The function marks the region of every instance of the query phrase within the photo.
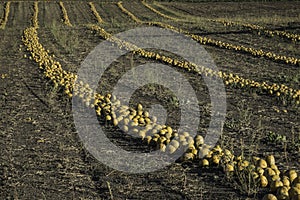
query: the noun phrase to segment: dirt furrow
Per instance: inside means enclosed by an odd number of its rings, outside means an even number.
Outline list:
[[[38,15],[39,25],[41,27],[47,27],[52,26],[55,24],[61,24],[62,22],[62,12],[57,2],[45,1],[47,2],[39,2],[39,17]]]
[[[282,16],[291,17],[298,17],[299,9],[299,2],[292,3],[282,2],[275,2],[271,6],[269,3],[259,2],[215,2],[214,4],[203,2],[199,5],[198,3],[188,3],[188,4],[180,2],[172,2],[170,3],[161,3],[165,6],[169,7],[173,10],[177,10],[182,13],[186,13],[191,14],[197,16],[210,18],[223,17],[225,18],[230,17],[244,19],[253,19],[257,18],[258,14],[262,19],[270,17]]]
[[[101,18],[102,18],[104,22],[111,23],[112,23],[112,14],[107,11],[109,11],[108,9],[110,4],[115,4],[113,3],[108,3],[98,2],[94,2],[94,5]]]
[[[131,2],[124,1],[123,6],[131,12],[135,14],[139,19],[146,21],[161,21],[161,16],[151,11],[140,2],[135,1]]]
[[[3,9],[5,8],[4,4],[5,6],[4,2],[0,2],[0,22],[3,18],[4,12],[5,10]]]
[[[100,3],[96,3],[94,4],[98,6],[96,8],[100,7],[104,12],[103,11],[104,20],[105,22],[112,23],[112,25],[116,26],[117,25],[122,25],[130,23],[134,23],[126,14],[122,13],[120,9],[116,6],[118,5],[114,3],[108,3],[102,4]],[[101,16],[101,13],[100,14]]]
[[[7,24],[6,23],[6,28],[24,28],[30,25],[31,21],[31,18],[33,10],[33,4],[32,2],[20,1],[18,2],[11,2],[10,7],[10,11]]]
[[[79,25],[91,23],[95,23],[96,22],[95,17],[94,17],[88,4],[88,2],[82,1],[76,1],[72,2],[65,2],[64,5],[68,13],[68,14],[71,24],[75,25]]]
[[[154,172],[143,174],[131,174],[115,170],[96,160],[86,150],[82,144],[73,121],[71,101],[59,88],[53,88],[53,84],[46,79],[36,63],[28,59],[29,55],[21,41],[22,31],[31,24],[31,17],[33,10],[33,2],[20,2],[12,2],[8,23],[5,30],[0,30],[0,153],[0,199],[210,199],[230,200],[247,199],[261,199],[267,191],[249,180],[248,175],[241,172],[239,179],[228,180],[220,167],[211,163],[208,168],[199,166],[198,160],[176,163]],[[222,135],[219,141],[223,149],[231,149],[235,155],[256,156],[264,157],[270,154],[274,154],[277,166],[281,169],[299,169],[299,149],[296,145],[300,130],[300,120],[299,109],[278,101],[279,97],[272,97],[249,90],[226,87],[227,100],[227,117]],[[73,27],[69,27],[62,23],[62,13],[58,2],[39,2],[39,24],[38,35],[41,43],[50,53],[55,55],[54,59],[60,62],[66,71],[76,73],[82,62],[91,50],[104,39],[91,33],[83,24],[96,22],[87,2],[70,2],[64,2]],[[237,55],[231,51],[207,46],[207,50],[211,55],[220,69],[237,74],[243,77],[261,81],[270,81],[280,83],[290,83],[299,88],[299,77],[284,65],[242,54]],[[259,16],[260,10],[263,16],[271,16],[278,12],[283,13],[290,6],[279,3],[274,6],[270,4],[262,3],[262,8],[252,12],[261,4],[249,3],[249,8],[239,3],[212,3],[183,4],[171,3],[167,5],[178,5],[196,15],[214,17],[223,16],[236,17]],[[115,3],[101,2],[93,2],[105,23],[101,25],[112,34],[138,26],[119,9]],[[130,54],[117,59],[106,72],[106,76],[100,77],[105,91],[112,90],[119,78],[128,68],[153,61]],[[105,128],[108,138],[123,149],[137,152],[151,149],[146,144],[142,145],[140,139],[131,137],[109,124]],[[199,131],[204,134],[210,117],[210,101],[203,98],[208,95],[197,75],[187,74],[189,82],[197,92],[201,116]],[[238,44],[250,45],[251,42],[278,51],[290,48],[285,46],[271,48],[274,43],[281,43],[276,37],[264,40],[253,36],[246,37],[242,34],[236,37],[232,34],[222,35],[212,31],[212,37],[229,40]],[[171,98],[160,91],[149,94],[143,88],[136,91],[132,98],[133,104],[138,102],[157,103],[169,106]],[[142,19],[155,19],[155,14],[142,8],[137,0],[131,3],[123,2],[125,7]],[[186,24],[183,29],[201,31],[195,24]],[[171,107],[174,115],[166,120],[173,120],[179,116]],[[289,16],[299,13],[295,7]],[[179,27],[184,23],[171,22]],[[287,137],[277,141],[278,135]],[[210,25],[200,24],[205,30]],[[262,44],[267,41],[274,42],[269,44]],[[295,47],[289,51],[296,53]],[[0,11],[2,8],[4,3],[0,3]],[[105,126],[102,120],[100,125]],[[223,32],[228,30],[223,27]]]

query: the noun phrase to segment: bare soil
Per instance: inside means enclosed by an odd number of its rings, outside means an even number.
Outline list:
[[[176,162],[165,168],[155,172],[144,174],[130,174],[112,169],[101,163],[86,151],[78,135],[73,121],[71,100],[58,89],[54,89],[50,80],[46,79],[36,63],[23,56],[29,55],[21,41],[22,31],[31,24],[31,18],[33,10],[33,2],[12,2],[9,18],[6,28],[0,31],[0,74],[5,76],[0,79],[1,116],[0,131],[0,199],[221,199],[260,199],[267,191],[260,189],[256,195],[247,195],[238,189],[238,185],[228,181],[224,173],[216,166],[208,169],[199,167],[198,161],[188,162]],[[293,146],[292,142],[300,132],[300,121],[299,108],[284,104],[274,97],[257,94],[253,92],[227,87],[226,91],[227,97],[227,115],[220,146],[231,149],[237,154],[243,152],[248,156],[274,154],[280,169],[299,169],[299,147]],[[104,40],[86,28],[84,24],[96,22],[87,3],[80,1],[68,2],[64,3],[73,27],[67,27],[62,22],[62,13],[57,2],[39,2],[39,38],[44,47],[54,54],[65,70],[76,73],[81,63],[93,48]],[[204,46],[211,55],[219,69],[259,81],[267,81],[286,84],[299,89],[299,71],[297,67],[278,63],[268,60],[213,47]],[[170,3],[164,5],[182,12],[211,18],[227,16],[231,17],[278,16],[295,17],[299,11],[298,3],[275,2],[265,3]],[[277,37],[271,38],[262,37],[248,33],[217,33],[223,26],[215,24],[210,26],[211,33],[206,30],[202,30],[203,35],[241,45],[247,45],[297,57],[300,55],[298,45],[289,42]],[[115,3],[103,2],[94,2],[100,16],[108,23],[101,26],[114,34],[138,26],[121,11]],[[114,62],[99,88],[102,92],[109,92],[113,87],[120,72],[140,64],[153,61],[136,57],[130,53]],[[154,102],[162,103],[170,112],[169,124],[176,126],[179,117],[171,114],[177,113],[176,106],[172,105],[164,92],[158,89],[154,98],[147,88],[141,88],[132,99],[132,104],[140,102],[150,105]],[[100,120],[99,122],[113,142],[132,151],[155,149],[155,146],[148,146],[136,139],[124,135],[122,131]],[[205,85],[198,76],[178,70],[186,76],[196,89],[200,102],[203,117],[199,126],[199,132],[205,131],[209,121],[209,103],[205,97]],[[124,6],[143,20],[164,20],[137,2],[130,3],[125,1]],[[269,136],[270,131],[286,136],[287,143],[271,140]],[[295,24],[277,24],[275,28],[284,25],[287,29],[300,33]],[[175,26],[188,28],[190,26],[170,21]],[[197,32],[201,34],[200,28],[193,24]],[[0,3],[1,10],[4,4]]]

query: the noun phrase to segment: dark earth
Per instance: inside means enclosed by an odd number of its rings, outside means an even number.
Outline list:
[[[0,94],[1,98],[0,149],[0,199],[218,199],[260,199],[267,191],[252,185],[248,190],[243,187],[244,181],[228,178],[219,167],[200,168],[197,160],[184,162],[180,161],[158,171],[145,174],[130,174],[112,169],[96,160],[84,147],[74,125],[71,101],[60,89],[55,89],[50,80],[46,79],[36,63],[23,56],[29,55],[22,43],[23,30],[31,25],[33,11],[33,2],[12,2],[8,22],[4,30],[0,30]],[[227,101],[227,114],[223,133],[219,143],[221,147],[233,150],[236,155],[243,153],[247,156],[264,156],[273,154],[280,169],[299,169],[300,129],[299,107],[286,104],[273,97],[258,94],[254,91],[248,91],[226,87]],[[86,1],[68,1],[64,3],[73,27],[67,27],[62,22],[62,13],[58,2],[45,1],[39,3],[39,27],[38,32],[41,44],[53,54],[66,70],[76,73],[81,63],[93,48],[105,40],[86,28],[85,24],[97,22]],[[300,2],[231,2],[203,3],[163,2],[162,5],[179,13],[208,18],[225,18],[235,20],[243,19],[248,22],[265,26],[273,30],[283,30],[300,34]],[[241,30],[235,27],[225,27],[221,24],[202,22],[193,24],[169,21],[152,12],[137,1],[124,1],[122,5],[143,20],[163,21],[198,34],[240,45],[250,46],[280,54],[300,57],[299,44],[290,42],[276,36],[272,38],[257,35],[248,30]],[[203,46],[211,55],[219,69],[259,81],[282,83],[300,90],[300,73],[297,67],[210,46]],[[132,98],[132,106],[140,102],[150,107],[152,103],[161,103],[168,111],[168,124],[174,126],[178,123],[179,108],[169,99],[172,95],[157,86],[151,93],[149,88],[145,87],[137,91]],[[112,2],[94,2],[96,9],[106,23],[101,26],[112,33],[118,33],[138,26]],[[111,69],[100,85],[99,91],[110,92],[120,72],[140,64],[153,61],[140,58],[129,53],[113,63]],[[210,109],[206,86],[197,75],[178,70],[187,77],[197,92],[202,116],[199,126],[199,134],[203,133],[208,126]],[[155,149],[155,146],[148,146],[140,140],[126,136],[118,129],[100,119],[99,124],[105,128],[107,134],[114,143],[133,151],[144,151]],[[5,2],[0,1],[0,17],[4,14]],[[272,135],[285,136],[286,140],[275,139]],[[274,22],[273,17],[279,18]]]

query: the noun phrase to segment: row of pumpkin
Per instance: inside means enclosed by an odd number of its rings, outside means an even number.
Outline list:
[[[236,88],[243,88],[247,90],[255,90],[257,93],[266,94],[273,96],[277,96],[280,100],[284,100],[291,103],[296,105],[300,105],[300,91],[289,87],[283,84],[277,84],[275,83],[269,84],[265,82],[260,82],[249,79],[247,79],[231,73],[227,73],[219,71],[215,71],[209,68],[202,66],[198,66],[192,63],[167,56],[156,53],[148,50],[142,49],[128,42],[122,40],[113,36],[106,31],[98,25],[89,25],[88,27],[96,32],[103,38],[117,44],[119,48],[124,48],[140,56],[151,59],[154,59],[161,62],[169,64],[176,67],[184,68],[184,69],[201,75],[219,78],[223,80],[226,85],[232,86]]]
[[[300,35],[298,34],[288,32],[284,31],[274,30],[269,30],[266,28],[262,26],[249,23],[235,22],[227,20],[223,20],[219,19],[221,20],[211,20],[213,21],[222,23],[225,26],[238,26],[246,28],[256,32],[259,35],[263,34],[269,36],[273,37],[273,36],[277,35],[277,36],[291,40],[295,42],[299,42],[300,40]]]
[[[24,30],[24,35],[22,39],[27,49],[31,54],[31,58],[39,64],[40,68],[44,70],[45,76],[53,81],[55,87],[63,87],[66,94],[71,97],[74,95],[78,96],[87,106],[95,108],[96,113],[114,126],[119,126],[121,123],[124,131],[131,129],[143,140],[148,143],[155,142],[162,152],[166,152],[171,154],[176,152],[182,146],[188,148],[182,159],[187,160],[191,159],[198,160],[201,167],[218,166],[226,173],[230,176],[243,172],[248,173],[262,187],[269,187],[271,193],[265,196],[267,198],[271,197],[274,199],[287,199],[298,200],[300,196],[300,178],[295,170],[289,170],[282,172],[276,167],[274,156],[270,155],[263,159],[254,156],[250,161],[241,156],[235,156],[229,149],[223,149],[219,146],[212,147],[206,144],[204,139],[201,135],[197,135],[194,139],[188,132],[178,133],[169,126],[157,124],[154,116],[149,116],[148,112],[144,110],[140,103],[136,108],[130,108],[121,104],[116,98],[110,94],[103,95],[91,92],[90,86],[82,82],[76,82],[77,76],[63,70],[60,63],[55,61],[53,57],[49,55],[47,50],[39,43],[36,27],[30,27]]]
[[[176,21],[193,22],[197,23],[198,21],[202,21],[204,20],[210,22],[214,22],[221,23],[225,26],[236,26],[248,29],[258,34],[258,35],[262,34],[273,37],[275,35],[292,41],[296,42],[300,41],[300,35],[298,34],[280,30],[270,30],[262,26],[254,24],[233,21],[226,19],[208,19],[197,17],[198,16],[188,15],[189,16],[174,11],[169,8],[167,8],[161,4],[157,2],[152,3],[161,9],[167,12],[173,13],[176,16],[180,15],[181,18],[173,17],[163,13],[159,11],[152,6],[147,3],[143,0],[142,4],[149,9],[159,15],[167,19],[170,19]]]
[[[161,22],[145,22],[136,17],[133,13],[128,10],[123,6],[121,0],[119,3],[118,1],[118,6],[124,14],[128,15],[132,20],[140,24],[145,24],[158,26],[164,28],[170,29],[170,30],[184,34],[187,36],[200,43],[200,44],[214,46],[220,48],[231,50],[252,55],[256,57],[262,57],[266,58],[275,62],[284,63],[294,65],[299,67],[300,65],[300,59],[291,56],[279,55],[275,53],[271,52],[268,52],[261,49],[256,49],[251,47],[247,47],[242,45],[237,45],[217,40],[202,36],[190,33],[189,31],[181,29],[165,23]]]
[[[218,166],[225,171],[228,175],[233,176],[237,173],[245,172],[254,178],[261,187],[270,187],[270,194],[265,195],[264,199],[283,199],[298,200],[300,197],[300,177],[295,170],[280,171],[276,165],[274,156],[270,155],[265,159],[254,157],[247,159],[242,156],[235,156],[229,149],[223,149],[219,146],[213,147],[206,145],[204,139],[200,134],[193,138],[188,132],[180,133],[168,126],[157,124],[155,116],[150,116],[140,103],[136,108],[130,108],[127,106],[121,105],[117,98],[109,94],[103,95],[93,92],[89,86],[81,81],[77,81],[77,75],[63,70],[61,64],[54,60],[53,56],[50,56],[48,52],[39,41],[37,27],[29,27],[24,30],[24,34],[22,40],[27,49],[31,53],[30,58],[37,63],[44,72],[45,76],[51,80],[55,87],[60,87],[64,88],[64,92],[70,97],[77,96],[89,107],[95,108],[96,113],[114,126],[122,125],[124,131],[131,129],[146,142],[155,142],[162,152],[174,153],[182,146],[188,148],[182,159],[186,160],[191,159],[198,160],[201,167]],[[187,69],[193,70],[193,64],[184,62],[179,60],[175,62],[172,58],[152,52],[146,52],[133,45],[112,36],[99,26],[93,25],[90,28],[99,32],[102,37],[115,43],[121,48],[132,48],[134,53],[165,62],[169,62],[177,67],[181,65]],[[216,76],[225,75],[217,73]],[[232,74],[227,77],[233,77]]]
[[[10,10],[10,6],[11,2],[6,2],[6,5],[5,6],[3,19],[0,19],[0,29],[5,29],[5,27],[7,23],[9,15]]]
[[[59,4],[63,14],[63,20],[64,24],[68,26],[72,26],[72,25],[69,19],[66,8],[65,7],[63,2],[59,2]]]

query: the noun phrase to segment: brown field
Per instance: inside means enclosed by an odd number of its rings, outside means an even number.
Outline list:
[[[95,159],[84,147],[77,133],[73,119],[71,99],[63,93],[63,89],[54,87],[50,79],[46,78],[36,62],[25,57],[31,55],[22,42],[23,30],[32,25],[33,7],[34,3],[29,1],[11,1],[8,19],[5,28],[0,30],[0,95],[1,99],[0,150],[0,199],[210,199],[260,199],[269,192],[268,188],[261,188],[258,183],[249,182],[248,177],[233,177],[223,172],[222,167],[216,165],[206,168],[199,167],[199,160],[187,161],[179,160],[167,167],[155,172],[144,174],[131,174],[110,168]],[[191,33],[236,45],[241,45],[300,59],[300,41],[293,41],[277,36],[271,37],[260,35],[246,28],[235,26],[225,26],[220,23],[208,21],[212,19],[224,19],[263,26],[270,30],[279,30],[300,35],[300,2],[281,1],[277,2],[219,2],[215,3],[153,2],[148,3],[162,13],[177,18],[185,16],[186,20],[171,20],[151,11],[139,1],[124,1],[122,5],[142,21],[160,21],[187,30]],[[247,159],[253,156],[264,157],[274,155],[279,171],[296,169],[300,177],[300,106],[278,98],[274,95],[263,94],[250,90],[226,86],[227,104],[227,113],[223,132],[218,144],[224,149],[229,149],[236,155],[243,154]],[[91,50],[105,40],[85,26],[88,24],[96,24],[97,21],[86,1],[63,1],[72,26],[68,26],[63,23],[63,14],[58,2],[52,1],[39,1],[38,28],[39,42],[61,63],[64,70],[75,73]],[[214,60],[219,70],[260,82],[283,84],[300,91],[300,66],[274,61],[266,58],[208,45],[203,45]],[[116,2],[95,2],[95,8],[105,23],[99,25],[107,31],[114,34],[140,26],[146,26],[137,23],[119,9]],[[104,94],[112,91],[114,85],[124,71],[147,62],[158,62],[129,53],[112,63],[112,69],[99,85],[99,91]],[[168,125],[176,127],[178,123],[178,108],[167,93],[158,87],[153,95],[145,87],[135,93],[131,103],[135,105],[140,102],[149,106],[154,103],[161,103],[170,113]],[[155,149],[155,144],[149,147],[139,139],[127,136],[117,128],[101,119],[99,122],[113,142],[126,149],[133,151],[147,151]],[[178,71],[185,75],[193,85],[197,93],[202,116],[199,126],[199,133],[205,132],[210,119],[210,107],[204,83],[197,75],[179,69]],[[0,1],[0,25],[4,20],[6,1]]]

